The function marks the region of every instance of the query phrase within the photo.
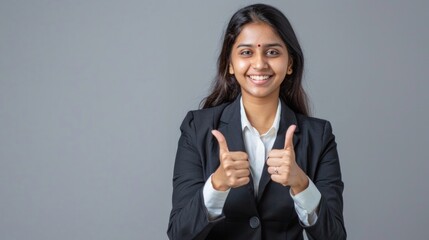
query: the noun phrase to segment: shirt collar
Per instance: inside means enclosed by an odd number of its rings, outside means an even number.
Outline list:
[[[254,132],[257,134],[259,134],[255,128],[251,125],[247,117],[243,103],[242,98],[241,96],[240,99],[240,110],[241,120],[242,132],[243,130],[243,133],[246,128],[252,132]],[[278,130],[280,121],[281,105],[280,101],[279,99],[275,118],[271,127],[266,133],[261,134],[261,136],[263,136],[269,134],[273,132],[275,133]]]

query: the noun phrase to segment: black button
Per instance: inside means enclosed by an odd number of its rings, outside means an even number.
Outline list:
[[[260,223],[260,221],[258,217],[254,216],[249,219],[249,223],[251,228],[255,228],[259,227]]]

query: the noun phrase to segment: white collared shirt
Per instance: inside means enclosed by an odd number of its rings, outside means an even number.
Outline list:
[[[265,133],[260,135],[258,131],[251,125],[247,118],[243,104],[240,98],[240,110],[242,131],[245,148],[249,158],[250,168],[254,186],[255,197],[257,195],[259,188],[259,184],[267,157],[273,146],[279,128],[281,108],[280,99],[279,101],[275,118],[272,127]],[[295,209],[302,223],[307,226],[313,225],[317,220],[317,209],[321,198],[321,194],[313,182],[309,178],[309,186],[303,191],[295,195],[290,192],[290,194],[294,202]],[[204,202],[209,214],[211,220],[218,217],[222,214],[222,210],[227,197],[230,190],[224,191],[218,191],[213,188],[210,175],[205,184],[203,190],[203,194]]]
[[[255,197],[257,196],[259,188],[259,183],[261,178],[265,163],[265,161],[274,144],[279,126],[280,119],[281,105],[279,101],[275,117],[273,124],[269,130],[265,134],[260,134],[257,129],[252,126],[247,117],[244,106],[240,98],[240,108],[241,120],[242,132],[244,143],[250,166],[251,173],[254,185],[254,189]]]

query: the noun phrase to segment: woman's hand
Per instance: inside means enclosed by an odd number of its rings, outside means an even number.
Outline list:
[[[267,162],[268,167],[268,171],[271,175],[271,179],[275,182],[282,184],[284,186],[290,186],[294,195],[298,194],[307,188],[309,183],[307,175],[303,171],[297,164],[295,159],[295,155],[293,143],[293,135],[297,125],[291,125],[286,132],[284,149],[273,149],[269,154]]]
[[[234,188],[242,186],[246,184],[250,181],[249,177],[250,173],[248,158],[247,153],[238,151],[236,152],[230,152],[227,145],[226,139],[220,131],[214,130],[213,129],[212,133],[217,140],[219,145],[219,155],[220,165],[217,170],[213,173],[212,178],[212,184],[215,189],[221,191],[225,191],[231,188]]]

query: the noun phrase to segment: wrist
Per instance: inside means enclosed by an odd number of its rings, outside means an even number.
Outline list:
[[[309,181],[307,175],[303,173],[299,178],[300,179],[295,186],[291,186],[292,194],[294,195],[298,194],[308,188],[309,184]]]
[[[229,188],[229,186],[225,184],[222,184],[221,181],[219,181],[216,175],[217,171],[216,172],[212,174],[211,179],[211,181],[213,188],[214,189],[218,191],[227,191]]]

